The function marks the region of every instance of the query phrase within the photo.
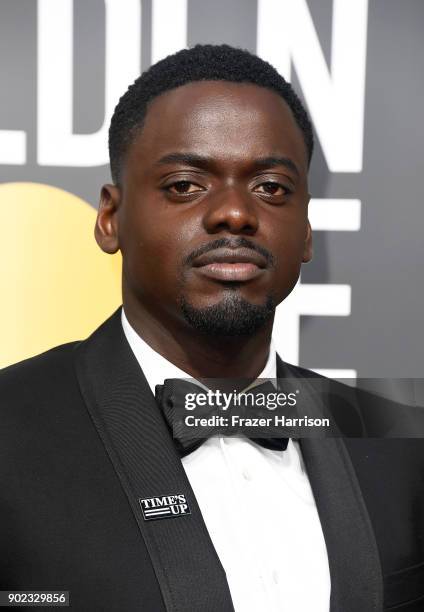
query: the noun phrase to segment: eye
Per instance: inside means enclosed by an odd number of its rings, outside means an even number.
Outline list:
[[[268,181],[260,184],[255,187],[254,190],[257,193],[269,196],[282,196],[291,193],[289,189],[277,182],[273,181]]]
[[[184,180],[180,180],[173,183],[169,185],[165,188],[169,193],[179,195],[187,195],[203,191],[203,188],[196,184],[189,181]]]

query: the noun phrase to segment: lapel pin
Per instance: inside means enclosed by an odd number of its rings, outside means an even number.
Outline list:
[[[158,496],[146,498],[139,498],[144,520],[154,520],[166,518],[171,518],[184,515],[191,514],[191,513],[188,503],[184,494],[175,494],[173,495]]]

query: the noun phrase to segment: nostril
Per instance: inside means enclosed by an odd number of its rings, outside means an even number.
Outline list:
[[[211,229],[207,231],[210,233],[214,233],[227,232],[231,234],[253,235],[257,232],[258,226],[249,224],[236,225],[225,222],[217,224]]]

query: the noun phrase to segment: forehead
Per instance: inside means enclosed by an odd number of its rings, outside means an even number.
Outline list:
[[[189,152],[207,156],[217,160],[238,162],[273,155],[279,155],[292,158],[300,170],[307,174],[307,152],[302,132],[296,122],[289,107],[282,97],[270,90],[251,84],[216,81],[205,81],[188,84],[161,94],[150,103],[142,129],[128,150],[128,163],[134,157],[148,159],[152,162],[171,152]]]

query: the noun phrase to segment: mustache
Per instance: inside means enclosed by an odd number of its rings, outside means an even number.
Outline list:
[[[188,255],[184,260],[184,265],[191,265],[196,258],[209,252],[217,249],[226,248],[230,249],[245,248],[250,249],[262,255],[265,259],[268,267],[274,267],[275,263],[275,259],[271,252],[263,247],[244,237],[239,237],[232,239],[222,237],[199,247]]]

